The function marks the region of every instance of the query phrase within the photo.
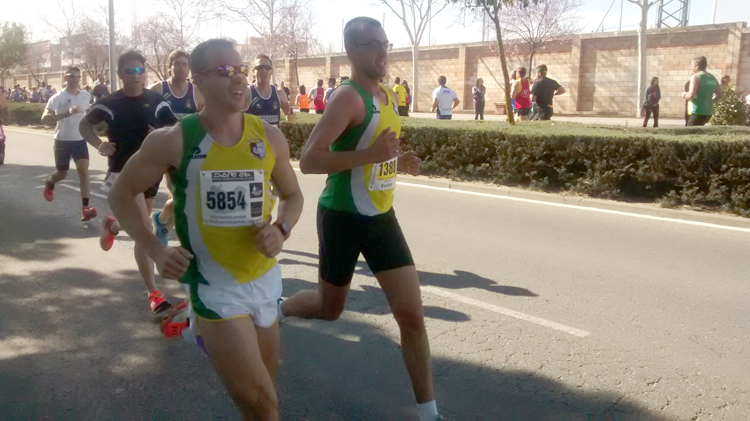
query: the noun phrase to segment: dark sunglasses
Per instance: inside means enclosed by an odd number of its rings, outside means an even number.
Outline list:
[[[274,68],[270,65],[258,65],[253,68],[257,71],[264,70],[269,71],[273,69]]]
[[[248,77],[250,70],[248,66],[244,65],[237,66],[226,64],[211,69],[207,69],[200,72],[200,74],[214,73],[220,76],[227,77],[233,77],[237,72],[244,77]]]
[[[123,73],[127,75],[140,74],[138,75],[145,73],[145,68],[143,67],[127,67],[122,69]]]
[[[81,75],[77,74],[66,74],[65,77],[76,78],[81,78]]]

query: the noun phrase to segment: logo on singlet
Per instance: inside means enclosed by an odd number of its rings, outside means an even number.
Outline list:
[[[205,159],[207,156],[207,154],[201,154],[201,150],[199,147],[195,147],[197,148],[194,148],[192,158],[190,159]]]
[[[251,152],[256,158],[261,160],[266,157],[266,151],[262,139],[250,139],[251,148]]]

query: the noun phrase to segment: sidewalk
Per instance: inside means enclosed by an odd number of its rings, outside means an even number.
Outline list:
[[[642,119],[621,117],[577,116],[553,116],[552,121],[558,121],[573,122],[587,124],[614,125],[637,127],[642,126]],[[684,127],[685,123],[684,119],[666,119],[660,118],[659,123],[660,127]],[[474,120],[474,113],[454,113],[453,119],[458,120]],[[418,112],[409,114],[410,117],[430,119],[435,119],[435,113]],[[506,121],[507,117],[505,115],[489,114],[485,114],[485,120],[492,121]],[[649,128],[654,124],[652,118],[649,122]]]

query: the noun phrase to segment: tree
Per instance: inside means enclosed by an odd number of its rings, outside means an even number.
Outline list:
[[[0,27],[0,81],[4,80],[6,77],[10,76],[10,70],[25,63],[27,47],[26,41],[26,30],[24,26],[14,23],[3,23]]]
[[[297,86],[299,86],[299,81],[297,63],[299,57],[305,56],[315,52],[321,48],[313,33],[314,25],[317,20],[314,14],[303,13],[303,9],[293,4],[290,6],[286,6],[282,9],[281,14],[283,24],[278,28],[280,29],[276,40],[280,48],[280,52],[290,59],[292,63],[295,81]]]
[[[131,43],[133,48],[140,51],[145,55],[147,60],[145,66],[157,76],[161,80],[167,79],[168,75],[168,59],[170,52],[177,48],[188,48],[180,44],[186,41],[179,28],[171,18],[160,15],[153,15],[137,23],[133,30],[132,39]]]
[[[453,0],[451,1],[463,3],[464,8],[484,15],[494,24],[496,37],[497,49],[500,60],[504,78],[504,86],[507,118],[511,125],[515,124],[512,111],[510,92],[510,79],[507,65],[506,54],[502,38],[502,31],[500,26],[501,12],[504,8],[508,8],[513,6],[526,7],[539,2],[541,0]]]
[[[256,34],[264,39],[265,49],[268,55],[273,58],[280,50],[280,27],[285,23],[281,21],[282,10],[285,5],[284,0],[213,0],[214,4],[217,9],[222,10],[224,15],[227,19],[248,24]],[[293,0],[296,7],[303,8],[307,5],[307,1],[303,0]]]
[[[525,7],[520,4],[508,6],[500,17],[500,26],[508,37],[521,39],[528,46],[529,59],[528,70],[533,69],[533,57],[545,43],[552,40],[561,41],[572,39],[574,34],[580,32],[583,28],[580,17],[575,13],[583,4],[582,0],[540,0],[539,3]]]
[[[204,15],[208,10],[208,2],[205,0],[159,0],[172,14],[171,24],[173,28],[175,39],[173,40],[176,46],[175,48],[190,49],[197,43],[199,35],[199,24]]]
[[[99,74],[104,74],[109,64],[109,53],[108,46],[109,42],[107,26],[87,16],[83,16],[78,22],[75,35],[60,38],[61,52],[63,55],[63,65],[80,67],[82,71],[86,73],[91,80],[95,80]]]
[[[644,101],[645,97],[646,76],[647,66],[647,30],[648,12],[651,7],[659,2],[659,0],[626,0],[636,5],[641,9],[641,17],[638,32],[638,82],[637,86],[638,92],[638,101],[636,105],[636,117],[640,117],[640,108]]]
[[[51,66],[50,60],[51,46],[49,41],[43,41],[45,42],[40,42],[28,44],[24,64],[24,68],[34,79],[37,85],[41,85],[44,80],[42,76],[46,69]]]
[[[418,68],[419,46],[425,31],[428,27],[431,20],[448,6],[451,2],[440,0],[379,0],[380,3],[386,6],[401,21],[409,36],[412,48],[412,62],[413,70],[411,92],[413,100],[412,105],[414,113],[419,110],[418,104],[419,74]]]

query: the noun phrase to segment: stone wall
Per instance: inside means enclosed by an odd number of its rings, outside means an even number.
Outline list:
[[[544,63],[550,68],[548,75],[566,88],[567,93],[555,98],[555,113],[562,114],[634,115],[638,101],[637,84],[637,33],[632,31],[578,35],[573,41],[552,43],[544,46],[534,57],[534,66]],[[697,55],[705,55],[708,59],[710,72],[718,77],[727,73],[739,90],[750,95],[750,30],[745,23],[654,29],[648,31],[648,80],[654,76],[659,77],[662,94],[661,115],[665,117],[681,117],[684,112],[684,101],[681,96],[685,84],[691,76],[691,59]],[[455,90],[462,103],[459,108],[468,111],[472,109],[471,88],[481,76],[486,87],[487,112],[495,112],[494,102],[504,102],[503,77],[499,59],[492,42],[424,47],[420,48],[418,104],[421,111],[429,110],[432,103],[431,95],[440,74],[448,78],[447,86]],[[297,63],[299,83],[311,88],[319,78],[326,80],[330,76],[338,77],[349,74],[350,68],[343,54],[301,59]],[[412,87],[411,49],[399,49],[389,53],[389,65],[386,83],[391,87],[396,76],[407,80]],[[276,63],[276,81],[283,81],[296,93],[297,83],[293,80],[294,68],[293,63],[287,60]],[[529,59],[526,54],[508,56],[509,71],[520,66],[529,67]],[[505,48],[509,51],[523,51],[523,47],[509,43]]]

